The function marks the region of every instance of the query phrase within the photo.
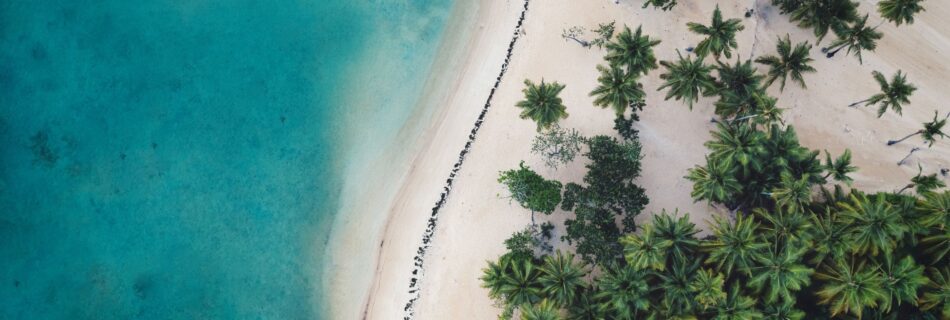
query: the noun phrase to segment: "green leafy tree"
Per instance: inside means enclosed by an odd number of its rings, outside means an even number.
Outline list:
[[[829,30],[840,30],[846,28],[848,24],[857,20],[858,18],[857,8],[859,4],[851,0],[809,0],[801,2],[790,14],[790,21],[797,22],[801,28],[812,28],[819,42],[822,40]]]
[[[914,20],[914,15],[925,10],[925,9],[919,4],[925,0],[883,0],[878,3],[878,11],[882,17],[894,23],[899,27],[902,23],[913,24]]]
[[[598,24],[598,28],[593,31],[598,36],[590,42],[590,46],[596,46],[599,48],[603,48],[612,38],[615,32],[616,26],[616,21],[612,21],[609,23],[602,23]]]
[[[652,39],[648,36],[642,34],[642,28],[638,27],[635,32],[631,33],[630,27],[624,26],[624,30],[616,37],[615,41],[607,44],[608,53],[605,58],[608,62],[625,66],[629,74],[636,76],[647,74],[650,70],[658,68],[657,61],[652,48],[662,41]]]
[[[667,72],[660,75],[660,79],[664,80],[664,84],[659,87],[658,91],[669,88],[664,100],[672,98],[685,101],[691,110],[694,102],[698,101],[700,96],[711,96],[717,92],[715,79],[710,74],[713,68],[712,66],[704,64],[701,58],[694,59],[690,57],[685,58],[677,51],[679,59],[675,63],[668,61],[661,61],[660,64],[666,68]]]
[[[736,34],[745,28],[739,19],[729,19],[724,21],[720,10],[717,4],[713,14],[711,24],[708,26],[692,22],[687,23],[688,30],[695,33],[706,37],[696,46],[695,51],[700,57],[704,57],[711,53],[718,60],[722,54],[727,58],[731,58],[732,54],[731,50],[737,48],[737,43],[735,39]]]
[[[544,250],[544,244],[535,226],[529,226],[522,230],[515,232],[507,239],[504,242],[509,254],[518,259],[531,259],[535,257],[535,252]]]
[[[876,71],[872,72],[873,78],[878,82],[881,92],[871,96],[870,98],[850,104],[853,107],[864,102],[866,106],[879,105],[878,114],[880,118],[888,108],[901,115],[902,113],[902,105],[910,103],[909,98],[917,88],[906,80],[906,75],[899,70],[892,78],[890,84],[882,73]]]
[[[546,299],[538,303],[531,305],[526,304],[521,306],[521,320],[558,320],[562,319],[555,303]]]
[[[643,100],[645,95],[641,85],[637,81],[637,74],[625,72],[622,68],[616,65],[612,65],[608,68],[600,65],[596,67],[601,73],[598,79],[599,85],[589,95],[595,97],[594,106],[606,107],[610,107],[619,115],[624,114],[628,107],[632,104],[637,103]]]
[[[715,313],[712,318],[714,320],[751,320],[762,319],[763,315],[757,310],[755,308],[756,300],[749,297],[741,295],[738,288],[733,287],[729,292],[727,297],[716,309]]]
[[[862,263],[857,264],[853,262],[849,264],[843,261],[828,265],[820,272],[816,273],[816,278],[822,281],[823,285],[817,294],[820,298],[820,302],[829,306],[832,316],[850,313],[860,318],[866,308],[876,307],[880,301],[888,298],[887,294],[882,287],[884,282],[882,276],[876,271]]]
[[[666,264],[667,252],[672,245],[672,241],[666,239],[662,239],[657,236],[652,225],[648,225],[642,229],[642,234],[631,234],[624,237],[620,240],[624,247],[624,257],[633,270],[641,270],[649,268],[660,271],[665,270]]]
[[[512,199],[516,201],[523,207],[532,211],[532,222],[534,221],[533,212],[541,212],[545,214],[551,214],[557,207],[561,200],[561,194],[562,184],[554,180],[547,180],[535,172],[522,161],[519,165],[519,169],[505,171],[501,172],[500,176],[498,181],[507,187],[511,194]]]
[[[718,130],[712,132],[713,140],[706,142],[705,145],[711,152],[711,157],[732,164],[736,164],[744,169],[757,168],[761,168],[762,163],[757,162],[766,151],[762,143],[765,137],[763,133],[755,130],[749,126],[742,125],[734,126],[728,126],[721,124],[717,124]]]
[[[690,285],[690,289],[694,292],[696,301],[704,310],[713,307],[720,305],[726,298],[726,294],[724,291],[724,286],[725,280],[722,274],[716,273],[710,270],[700,270],[695,277]]]
[[[715,265],[718,270],[731,275],[734,270],[743,272],[747,275],[751,275],[751,270],[768,245],[759,239],[759,224],[753,221],[752,217],[737,214],[734,223],[718,216],[714,217],[715,222],[712,226],[713,238],[704,244],[709,253],[707,263]]]
[[[615,268],[608,268],[605,272],[597,281],[599,292],[594,296],[600,302],[599,307],[601,311],[611,319],[639,319],[640,314],[650,310],[650,290],[645,273],[634,270],[630,268],[617,267]]]
[[[538,279],[542,289],[542,293],[555,304],[561,306],[568,306],[572,304],[577,294],[584,285],[583,278],[586,274],[583,266],[574,262],[574,255],[570,253],[563,254],[558,250],[554,256],[549,255],[544,258],[544,264],[540,267],[541,273]]]
[[[759,266],[753,269],[753,275],[746,284],[758,292],[765,292],[765,302],[772,304],[780,301],[789,302],[794,301],[794,294],[810,284],[810,277],[814,270],[802,264],[802,258],[806,251],[802,248],[786,248],[782,250],[772,250],[758,258]]]
[[[881,193],[870,198],[863,195],[852,195],[850,202],[839,203],[843,222],[851,225],[851,238],[853,245],[853,251],[857,254],[869,253],[876,257],[881,251],[889,255],[896,246],[898,240],[903,237],[908,228],[902,221],[901,213],[892,205],[886,201],[885,194]]]
[[[851,154],[850,149],[846,149],[840,156],[832,160],[830,153],[825,150],[826,160],[823,168],[828,173],[822,178],[826,179],[830,177],[836,181],[845,183],[850,186],[853,181],[847,174],[857,171],[857,167],[851,165]]]
[[[742,191],[742,186],[734,176],[737,167],[726,161],[717,160],[707,157],[707,166],[697,166],[688,170],[687,179],[693,182],[693,187],[691,192],[691,196],[695,201],[706,200],[713,202],[727,204],[731,203],[737,194]]]
[[[559,94],[566,86],[557,82],[549,83],[545,83],[543,79],[540,84],[536,84],[529,80],[525,80],[523,92],[525,96],[524,100],[518,102],[516,106],[522,109],[520,116],[521,119],[530,119],[536,122],[538,131],[549,128],[560,120],[568,117],[568,114]]]
[[[947,116],[940,120],[938,120],[939,113],[935,110],[934,114],[934,119],[930,122],[923,123],[924,128],[917,131],[897,140],[889,140],[886,145],[893,145],[904,141],[905,140],[917,135],[921,135],[924,141],[927,142],[930,148],[935,143],[937,138],[948,138],[947,134],[943,132],[943,128],[946,124],[949,117],[950,119],[950,112]]]
[[[812,47],[808,42],[798,43],[793,48],[788,34],[784,39],[778,38],[777,51],[778,55],[768,55],[757,58],[755,62],[769,67],[766,80],[764,86],[769,87],[776,79],[781,79],[780,84],[780,90],[784,90],[786,83],[786,79],[790,77],[794,81],[798,83],[802,88],[806,88],[803,76],[804,73],[812,73],[817,70],[809,64],[814,60],[809,56],[809,52]]]
[[[917,264],[911,256],[906,256],[900,259],[897,258],[892,255],[885,255],[883,262],[878,267],[883,277],[884,282],[882,287],[888,295],[887,299],[882,300],[881,309],[885,311],[890,311],[894,305],[899,306],[903,303],[907,303],[916,306],[918,299],[918,291],[928,282],[928,278],[924,274],[924,267]]]
[[[834,32],[839,38],[833,41],[827,49],[826,57],[831,58],[841,50],[847,48],[846,54],[854,53],[858,58],[860,63],[863,64],[862,51],[865,50],[872,51],[876,49],[876,41],[881,39],[884,35],[880,32],[876,31],[876,27],[868,27],[866,24],[868,17],[866,14],[862,19],[847,27]]]
[[[555,125],[548,130],[543,131],[536,136],[532,144],[532,153],[540,155],[543,159],[546,166],[555,169],[561,165],[565,165],[573,161],[580,151],[585,139],[576,129],[563,129],[559,126]]]

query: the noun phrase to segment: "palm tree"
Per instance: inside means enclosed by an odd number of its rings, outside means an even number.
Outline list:
[[[765,92],[760,92],[753,95],[756,109],[754,117],[756,117],[754,122],[763,127],[769,132],[773,125],[778,124],[785,124],[782,115],[785,109],[777,107],[777,99],[769,96]]]
[[[851,154],[850,149],[846,149],[843,154],[833,160],[827,150],[825,151],[826,157],[824,168],[827,173],[823,178],[824,179],[831,177],[836,181],[845,183],[850,186],[853,180],[847,174],[857,171],[857,167],[851,165]]]
[[[826,57],[831,58],[843,48],[847,48],[847,54],[853,52],[859,58],[859,63],[863,64],[862,50],[874,51],[876,47],[876,41],[882,38],[883,34],[876,31],[876,27],[872,28],[865,25],[869,16],[867,15],[862,19],[857,21],[851,26],[835,31],[838,37],[827,49]]]
[[[531,81],[526,79],[524,82],[526,87],[522,90],[525,95],[525,99],[517,103],[516,106],[523,109],[520,115],[520,119],[531,119],[536,122],[538,131],[549,128],[555,124],[561,119],[567,118],[568,114],[562,100],[558,95],[566,86],[557,82],[549,83],[545,83],[543,79],[538,86]]]
[[[802,320],[805,316],[804,312],[795,308],[795,302],[786,302],[781,304],[774,303],[765,305],[765,309],[763,311],[763,320]]]
[[[912,257],[908,255],[901,259],[897,259],[891,255],[885,255],[884,262],[879,266],[884,282],[882,288],[889,294],[887,299],[882,300],[881,307],[882,311],[890,311],[895,303],[898,307],[903,303],[909,303],[916,306],[918,299],[918,290],[922,287],[927,284],[928,280],[924,273],[924,267],[917,265]]]
[[[677,0],[646,0],[642,8],[646,8],[651,5],[664,11],[670,10],[677,4]]]
[[[560,320],[561,318],[555,303],[553,303],[549,300],[545,299],[538,303],[533,305],[528,305],[526,304],[521,306],[521,320]]]
[[[926,194],[933,190],[945,187],[945,183],[937,177],[936,173],[929,175],[922,175],[922,166],[918,162],[918,174],[914,177],[911,178],[911,183],[910,183],[898,191],[897,194],[901,194],[907,189],[916,187],[916,192],[921,195]]]
[[[802,73],[807,73],[816,72],[815,68],[808,64],[814,60],[809,56],[809,52],[812,46],[807,42],[799,43],[792,47],[789,36],[787,34],[785,39],[778,38],[777,49],[778,56],[768,55],[757,58],[755,62],[765,65],[769,67],[768,76],[764,85],[766,87],[770,86],[774,81],[780,78],[780,90],[784,90],[786,83],[786,79],[790,76],[792,80],[798,83],[802,88],[806,88]]]
[[[945,191],[941,193],[930,193],[924,194],[923,198],[917,204],[917,209],[922,215],[921,224],[928,228],[933,228],[939,230],[950,230],[950,191]]]
[[[902,105],[910,103],[909,98],[917,88],[906,81],[906,76],[899,70],[892,78],[889,84],[884,75],[877,71],[871,73],[880,86],[881,92],[872,96],[868,99],[853,103],[848,106],[853,107],[864,102],[866,106],[879,104],[878,117],[881,117],[889,107],[900,115],[902,114]]]
[[[946,124],[949,117],[950,119],[950,112],[942,120],[938,120],[938,113],[935,109],[934,119],[930,122],[923,123],[924,128],[897,140],[889,140],[887,143],[888,146],[902,142],[907,139],[919,134],[923,137],[924,141],[927,142],[929,147],[932,147],[938,137],[945,138],[949,136],[943,132],[943,128]]]
[[[754,269],[753,275],[747,284],[758,292],[765,292],[765,301],[770,304],[778,302],[780,298],[785,302],[794,302],[794,292],[798,291],[810,284],[810,277],[814,270],[802,264],[802,258],[806,251],[805,248],[795,248],[787,247],[783,250],[770,250],[766,255],[759,257],[758,261],[760,265]]]
[[[569,306],[574,300],[579,289],[584,286],[584,282],[583,277],[587,274],[583,266],[575,263],[573,254],[569,253],[563,255],[559,249],[554,256],[545,256],[544,263],[540,268],[541,274],[538,280],[541,286],[543,294],[559,306]]]
[[[665,88],[669,88],[665,100],[672,98],[685,101],[691,110],[694,102],[699,100],[699,96],[709,96],[715,94],[716,90],[716,85],[715,80],[710,74],[712,67],[703,63],[702,58],[693,59],[689,57],[684,58],[678,50],[677,52],[679,59],[676,63],[661,60],[660,64],[666,68],[667,72],[660,75],[660,78],[666,82],[657,89],[657,92]]]
[[[507,273],[510,266],[510,259],[503,257],[497,263],[493,261],[488,261],[488,266],[482,270],[483,275],[480,278],[483,288],[489,289],[489,297],[496,300],[504,299],[502,288],[504,284],[504,278]]]
[[[780,174],[780,181],[778,186],[772,190],[771,197],[775,202],[777,207],[784,208],[790,212],[801,212],[811,201],[811,184],[809,176],[806,174],[797,179],[793,177],[791,173],[785,171]]]
[[[737,287],[733,287],[730,291],[726,299],[716,308],[716,312],[711,319],[716,320],[751,320],[762,319],[763,315],[755,309],[756,300],[745,296],[740,295],[740,291]]]
[[[620,240],[624,247],[624,257],[632,269],[639,270],[650,268],[661,271],[665,269],[668,248],[672,245],[671,241],[657,237],[655,233],[652,225],[646,225],[641,235],[631,234],[624,237]]]
[[[720,94],[733,93],[738,99],[750,99],[753,95],[761,90],[761,82],[764,76],[756,72],[751,60],[747,60],[743,62],[737,59],[735,64],[730,65],[719,62],[716,69],[719,76]]]
[[[695,229],[695,224],[689,221],[687,213],[676,219],[664,209],[661,213],[653,216],[652,225],[655,231],[655,236],[662,241],[668,241],[670,244],[667,250],[671,253],[666,256],[672,256],[674,263],[685,263],[695,250],[699,243],[694,235],[700,231]]]
[[[604,316],[600,309],[602,307],[596,301],[595,296],[597,292],[593,287],[586,287],[578,293],[577,298],[568,308],[568,319],[575,320],[597,320],[604,319]]]
[[[950,229],[944,229],[933,232],[934,233],[922,238],[921,241],[924,247],[924,252],[930,255],[933,264],[946,263],[942,261],[950,255]]]
[[[857,9],[859,3],[849,0],[809,0],[802,2],[795,10],[791,12],[790,20],[794,22],[797,21],[802,28],[814,28],[814,36],[818,37],[818,43],[822,40],[829,30],[839,30],[845,28],[849,23],[857,20],[858,16]]]
[[[812,215],[811,228],[809,237],[813,240],[812,243],[814,254],[810,259],[810,263],[819,266],[826,261],[833,261],[843,258],[850,250],[852,246],[848,230],[848,225],[841,222],[837,214],[831,211],[831,208],[827,208],[824,215]]]
[[[598,78],[599,85],[588,95],[595,97],[594,105],[605,108],[612,107],[617,115],[622,115],[631,104],[637,103],[643,100],[645,95],[641,84],[637,83],[637,75],[626,72],[616,65],[611,65],[610,68],[599,65],[597,67],[601,74]]]
[[[690,285],[690,290],[694,292],[696,302],[705,309],[719,305],[722,301],[726,299],[726,294],[724,291],[724,284],[725,280],[722,274],[716,273],[710,270],[700,270],[695,277]]]
[[[861,263],[855,265],[854,260],[849,264],[840,260],[832,265],[826,265],[822,272],[816,273],[816,278],[822,280],[824,284],[817,293],[820,299],[820,303],[829,305],[832,316],[845,313],[850,313],[860,318],[865,308],[876,307],[880,301],[888,298],[887,294],[882,287],[884,280],[879,273]]]
[[[939,311],[944,319],[950,318],[950,268],[945,265],[940,268],[931,268],[929,271],[930,277],[930,281],[927,286],[927,289],[921,298],[921,309],[927,311],[932,310]]]
[[[808,231],[811,227],[811,221],[805,214],[800,211],[790,211],[777,207],[775,210],[769,211],[762,208],[753,209],[753,214],[765,223],[762,228],[763,237],[774,245],[771,250],[777,250],[791,246],[797,245],[809,240],[811,235]]]
[[[713,139],[704,144],[711,152],[712,158],[732,164],[739,164],[743,169],[754,168],[756,169],[761,168],[761,163],[758,161],[765,152],[762,142],[765,137],[763,133],[755,130],[750,126],[739,125],[737,126],[728,126],[721,124],[717,124],[718,130],[712,132]]]
[[[904,223],[900,211],[885,200],[885,193],[880,193],[870,199],[866,196],[851,194],[851,202],[843,202],[838,204],[841,210],[842,222],[852,225],[851,237],[854,253],[859,254],[871,253],[872,256],[877,256],[879,252],[890,253],[896,245],[897,241],[903,237],[908,228]]]
[[[660,305],[665,309],[676,315],[686,315],[691,313],[697,305],[694,293],[690,287],[699,267],[699,261],[688,261],[690,262],[677,263],[658,275],[660,279],[659,289],[663,291],[663,298]]]
[[[653,51],[653,47],[659,44],[661,40],[651,40],[649,36],[642,35],[642,30],[640,26],[633,34],[627,26],[624,26],[624,30],[617,35],[616,42],[611,42],[607,44],[608,53],[605,58],[608,62],[625,66],[628,73],[635,76],[644,75],[649,71],[657,68],[657,62]]]
[[[690,196],[696,201],[703,200],[726,204],[730,203],[736,195],[742,191],[742,186],[735,177],[736,166],[726,161],[712,159],[707,156],[706,160],[707,164],[705,167],[701,166],[697,166],[688,170],[687,179],[693,182],[693,188]]]
[[[878,3],[878,10],[882,17],[894,23],[899,27],[902,23],[913,24],[914,20],[914,15],[925,10],[920,4],[924,0],[883,0]]]
[[[508,305],[517,306],[534,303],[541,299],[541,287],[538,281],[539,274],[538,270],[531,261],[527,260],[511,261],[510,271],[504,274],[501,279],[501,285],[499,290],[501,296],[505,298]]]
[[[772,5],[776,6],[780,8],[780,14],[787,14],[792,12],[801,6],[804,1],[802,0],[772,0]]]
[[[701,58],[705,57],[711,52],[717,61],[722,54],[727,58],[731,58],[731,48],[737,48],[737,43],[735,39],[736,33],[744,29],[740,19],[729,19],[724,22],[718,4],[713,13],[711,24],[707,26],[697,23],[691,22],[687,23],[688,29],[694,33],[706,36],[695,48],[696,54]]]
[[[650,289],[644,272],[635,271],[630,268],[618,267],[616,268],[608,268],[602,277],[597,279],[599,291],[595,296],[597,300],[601,301],[600,306],[601,312],[611,316],[610,318],[617,319],[637,319],[639,312],[649,310],[650,306],[649,295],[650,297]]]
[[[714,238],[705,243],[709,255],[706,262],[710,264],[715,264],[717,269],[727,274],[732,274],[733,270],[739,270],[751,276],[751,270],[757,259],[767,247],[767,243],[760,241],[759,237],[759,224],[753,221],[752,217],[737,214],[735,222],[731,223],[726,219],[719,216],[714,216],[714,223],[712,227]]]

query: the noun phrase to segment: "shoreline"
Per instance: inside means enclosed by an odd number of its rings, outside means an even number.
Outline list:
[[[524,4],[507,49],[506,55],[500,71],[484,105],[469,135],[468,139],[460,153],[439,196],[439,200],[435,204],[431,211],[422,239],[422,245],[417,248],[417,253],[413,259],[413,269],[410,275],[409,293],[411,297],[403,309],[405,313],[403,319],[408,320],[413,319],[415,302],[420,298],[420,282],[425,271],[424,266],[426,253],[431,245],[435,229],[438,223],[439,213],[451,192],[454,181],[466,158],[466,154],[469,152],[488,111],[491,107],[491,102],[507,71],[515,46],[523,31],[522,27],[529,7],[530,0],[524,0]]]

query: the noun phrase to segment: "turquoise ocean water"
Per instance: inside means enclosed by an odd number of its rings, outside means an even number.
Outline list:
[[[338,169],[349,160],[339,154],[341,134],[373,127],[370,147],[387,144],[407,118],[421,89],[452,7],[453,0],[188,0],[50,0],[0,2],[0,223],[0,319],[325,319],[320,267],[342,179]],[[373,50],[392,50],[392,56],[372,63],[387,66],[376,85],[399,84],[383,88],[367,87],[343,92],[343,85],[358,67]],[[362,101],[386,100],[388,104],[350,105],[345,102],[356,95],[379,95]]]

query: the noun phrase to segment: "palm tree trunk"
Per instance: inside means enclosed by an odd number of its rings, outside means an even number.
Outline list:
[[[863,100],[850,104],[849,107],[855,107],[860,104],[866,102],[872,99],[869,98],[864,100]]]
[[[900,194],[906,190],[910,188],[914,187],[914,184],[908,184],[897,192],[896,194]]]
[[[828,172],[822,179],[823,180],[827,180],[828,176],[829,177],[833,174],[832,172]]]
[[[847,46],[843,45],[842,45],[833,51],[829,52],[826,54],[826,58],[830,58],[834,57],[834,55]]]
[[[914,136],[922,133],[924,131],[919,130],[902,138],[898,140],[889,140],[887,143],[888,146],[896,144],[901,142]]]
[[[907,156],[906,156],[896,164],[899,166],[900,166],[915,152],[920,150],[920,148],[918,147],[914,147],[916,148],[911,149]]]
[[[531,222],[533,227],[536,227],[537,225],[535,221],[535,213],[532,209],[531,214]]]
[[[569,37],[567,37],[567,38],[575,41],[581,45],[586,48],[590,47],[590,43],[586,41],[578,39],[578,38],[571,36]]]

